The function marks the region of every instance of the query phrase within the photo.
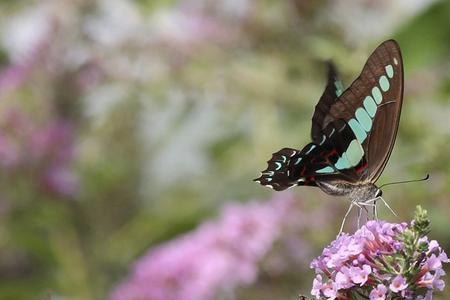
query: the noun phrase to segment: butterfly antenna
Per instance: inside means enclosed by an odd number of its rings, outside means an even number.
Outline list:
[[[378,188],[380,188],[380,189],[385,186],[397,184],[407,183],[416,182],[425,181],[429,179],[430,177],[430,176],[428,173],[424,178],[412,180],[404,181],[393,182],[384,184]]]

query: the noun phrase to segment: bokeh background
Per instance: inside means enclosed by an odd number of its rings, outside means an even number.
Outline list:
[[[44,1],[18,0],[0,2],[0,299],[109,299],[114,300],[295,299],[299,293],[309,294],[313,275],[308,264],[335,236],[349,201],[327,196],[317,189],[304,187],[277,194],[252,182],[273,152],[283,147],[299,148],[309,142],[310,122],[314,106],[323,91],[326,77],[325,60],[334,60],[347,87],[358,74],[371,51],[385,39],[394,38],[401,44],[405,66],[405,97],[398,137],[391,159],[379,183],[431,176],[428,182],[385,187],[384,196],[399,215],[398,219],[380,206],[381,216],[392,222],[409,221],[417,203],[428,209],[432,220],[432,238],[438,239],[445,249],[450,250],[450,1],[423,0],[379,1],[237,0],[219,1],[207,0],[103,0]],[[450,287],[445,292],[436,299],[450,298]],[[351,220],[345,230],[355,230]]]

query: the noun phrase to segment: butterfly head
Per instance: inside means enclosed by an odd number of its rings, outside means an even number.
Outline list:
[[[375,195],[375,198],[380,197],[382,197],[382,191],[379,187]]]

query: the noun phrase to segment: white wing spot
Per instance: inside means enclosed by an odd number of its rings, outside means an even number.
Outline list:
[[[334,133],[335,131],[335,128],[332,128],[332,130],[330,134],[329,135],[330,138]]]
[[[398,62],[396,58],[392,59],[394,60],[394,64],[397,65],[398,65]]]
[[[270,176],[274,175],[274,172],[273,171],[269,171],[267,172],[263,172],[262,171],[261,176],[263,175],[267,175]]]
[[[316,146],[315,145],[311,145],[308,151],[307,150],[305,154],[308,155],[312,150],[316,148]]]
[[[325,141],[326,139],[326,136],[324,135],[322,135],[322,139],[320,143],[321,146]]]

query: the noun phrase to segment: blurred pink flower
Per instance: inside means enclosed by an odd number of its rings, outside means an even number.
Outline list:
[[[0,95],[8,91],[16,88],[22,84],[26,77],[30,69],[30,67],[26,64],[19,65],[11,65],[0,71]]]
[[[145,256],[138,260],[128,278],[115,288],[110,297],[111,300],[134,300],[138,299],[165,300],[195,300],[212,299],[222,291],[229,291],[240,285],[246,285],[254,283],[257,279],[260,264],[272,248],[275,241],[279,241],[289,220],[298,220],[301,216],[301,212],[297,209],[292,209],[293,197],[288,194],[284,193],[267,203],[253,202],[245,204],[229,204],[222,211],[217,221],[209,221],[200,226],[195,230],[149,251]]]
[[[60,167],[56,167],[48,169],[44,174],[42,178],[44,186],[50,191],[62,196],[71,197],[77,194],[78,186],[78,178],[66,167],[62,166]]]
[[[49,40],[50,36],[50,32],[48,36],[43,36],[41,40],[36,43],[29,52],[25,54],[23,58],[18,62],[13,63],[7,66],[0,70],[0,96],[6,94],[12,90],[14,90],[21,86],[28,78],[30,74],[33,70],[39,63],[42,59],[42,55],[46,53],[48,48],[50,44]]]
[[[77,189],[77,179],[71,170],[70,165],[73,158],[73,130],[71,126],[68,122],[60,120],[51,120],[44,124],[37,124],[23,112],[17,109],[11,109],[4,112],[0,117],[0,172],[6,173],[11,180],[20,176],[31,176],[31,178],[37,185],[54,194],[66,197],[75,196]]]
[[[72,142],[73,138],[71,126],[67,122],[55,120],[44,126],[36,128],[30,132],[29,141],[28,141],[30,148],[30,156],[35,160],[51,160],[55,163],[62,163],[72,158],[73,154]]]
[[[5,136],[0,136],[0,168],[10,169],[17,165],[19,162],[20,158],[20,154],[18,150],[18,145],[13,141]]]
[[[173,12],[160,14],[156,25],[158,37],[160,41],[171,45],[185,47],[184,50],[190,50],[197,45],[210,41],[223,42],[227,42],[236,35],[231,29],[233,28],[232,24],[222,24],[215,19],[200,11],[190,10],[187,9]]]
[[[78,185],[78,181],[70,167],[70,163],[73,158],[73,130],[69,123],[61,120],[56,120],[47,125],[32,131],[28,141],[29,154],[26,150],[25,155],[30,157],[35,161],[32,163],[39,167],[41,180],[44,188],[53,193],[66,197],[72,197],[77,193]]]

